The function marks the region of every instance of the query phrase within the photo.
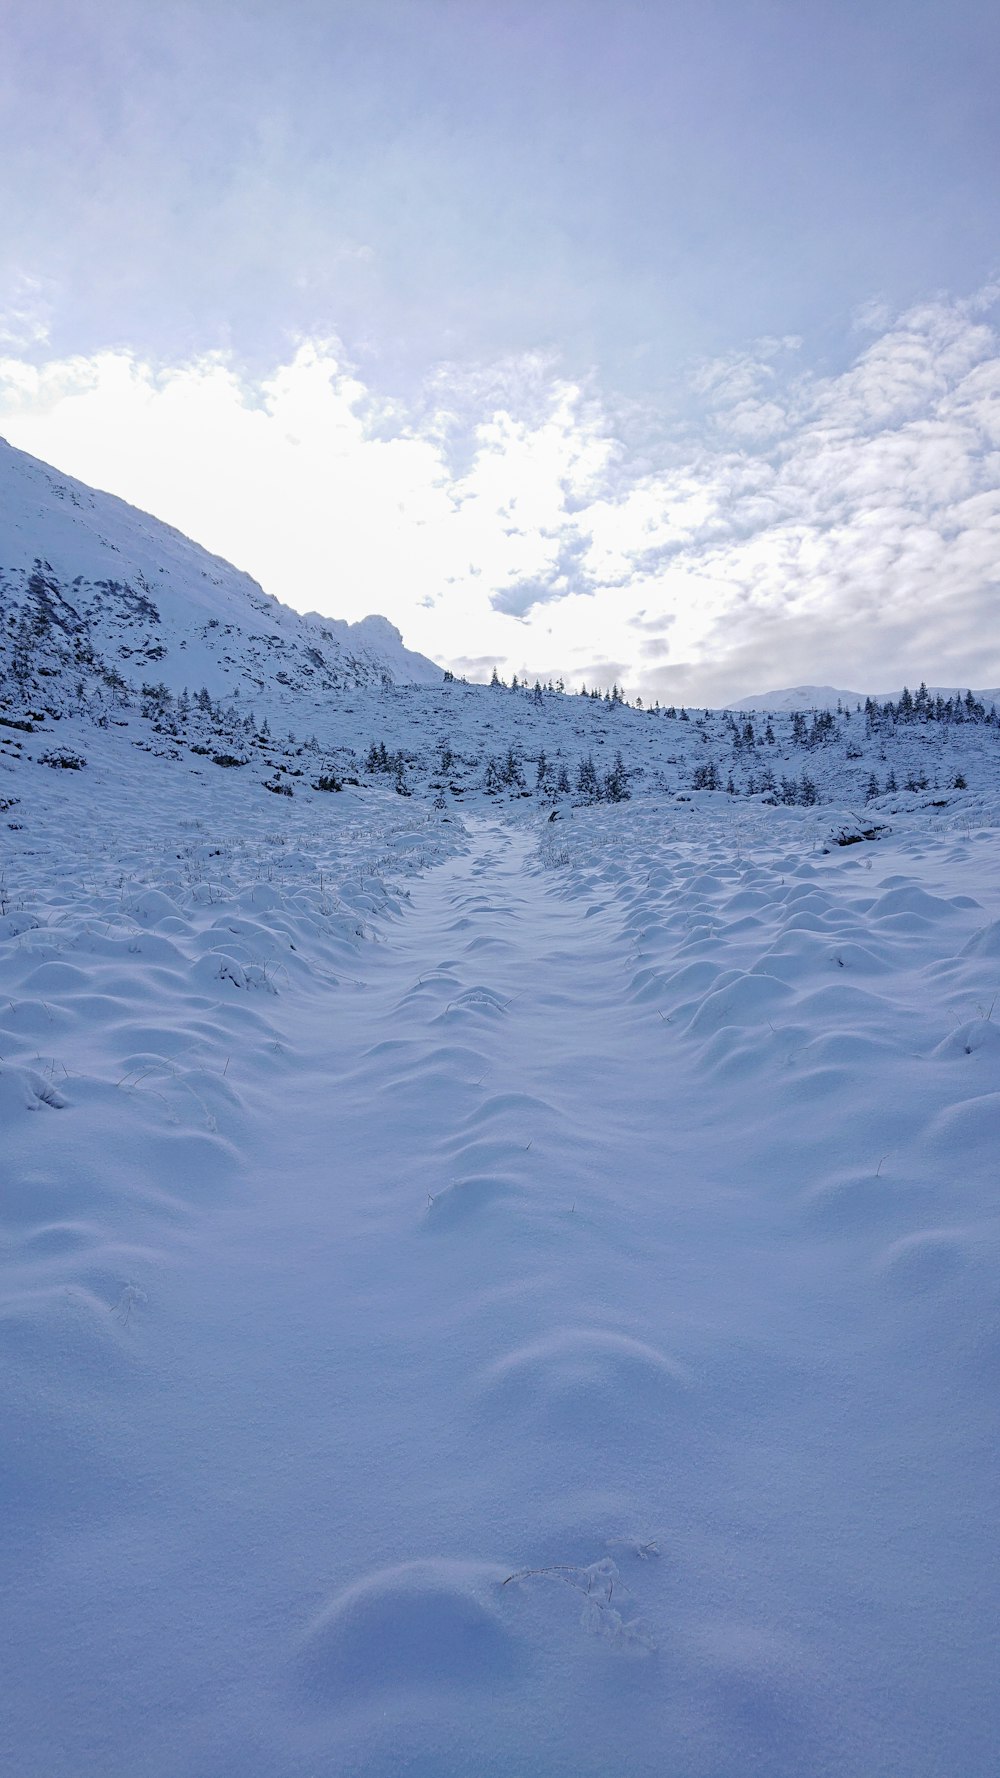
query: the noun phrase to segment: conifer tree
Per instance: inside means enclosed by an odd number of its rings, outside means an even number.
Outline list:
[[[618,802],[630,799],[627,774],[621,752],[617,750],[612,769],[607,774],[604,781],[604,794],[608,801]]]
[[[593,800],[598,800],[600,793],[600,788],[594,763],[592,756],[588,754],[579,762],[577,770],[576,788],[578,793]]]

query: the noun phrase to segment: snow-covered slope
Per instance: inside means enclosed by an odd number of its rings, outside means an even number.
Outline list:
[[[398,631],[385,618],[373,616],[354,624],[313,614],[301,616],[262,591],[254,580],[166,525],[113,496],[92,489],[0,441],[0,610],[22,600],[33,575],[34,602],[65,635],[87,645],[129,679],[139,676],[165,683],[173,692],[205,686],[213,697],[262,693],[271,681],[291,692],[319,693],[361,683],[441,683],[441,668],[404,648]]]

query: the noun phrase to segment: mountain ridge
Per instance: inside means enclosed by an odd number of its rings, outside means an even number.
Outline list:
[[[718,708],[750,712],[756,711],[790,713],[797,710],[802,712],[837,708],[838,704],[853,707],[864,704],[869,695],[879,703],[898,700],[904,686],[869,693],[828,686],[805,685],[780,688],[748,696]],[[1000,688],[977,689],[966,686],[931,685],[926,688],[931,696],[946,698],[965,695],[970,688],[976,700],[985,704],[1000,703]],[[910,686],[911,693],[917,686]]]
[[[388,619],[374,614],[354,623],[313,613],[303,616],[265,592],[249,574],[202,547],[174,527],[112,495],[100,492],[0,440],[0,603],[24,596],[34,574],[45,583],[49,618],[73,635],[85,632],[93,649],[122,666],[150,670],[173,692],[204,685],[213,696],[231,696],[243,681],[256,690],[283,671],[287,679],[315,691],[366,683],[440,684],[444,670],[403,645],[401,634]]]

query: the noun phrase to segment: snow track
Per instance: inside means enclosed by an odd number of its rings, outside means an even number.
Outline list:
[[[323,911],[288,858],[283,877],[202,895],[165,877],[130,894],[128,942],[90,926],[14,910],[3,960],[1,1109],[9,1138],[4,1222],[14,1263],[6,1300],[7,1594],[18,1602],[7,1660],[6,1766],[27,1778],[182,1778],[388,1778],[774,1775],[986,1777],[995,1745],[995,1580],[989,1562],[998,1343],[994,1299],[1000,1055],[990,997],[997,987],[996,833],[954,837],[807,857],[786,826],[765,844],[620,809],[533,832],[470,820],[463,849],[386,893],[345,877]],[[88,1069],[46,1067],[39,1034],[67,1053],[87,1029]],[[382,860],[417,845],[398,824],[378,842]]]

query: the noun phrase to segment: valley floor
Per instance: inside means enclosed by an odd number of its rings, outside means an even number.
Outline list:
[[[161,803],[117,818],[111,768],[66,852],[74,786],[61,786],[9,854],[0,927],[0,1106],[4,1135],[3,1587],[13,1634],[4,1660],[3,1767],[23,1778],[390,1778],[610,1778],[987,1777],[996,1751],[997,1136],[1000,1129],[1000,838],[997,828],[920,829],[825,853],[796,810],[739,818],[651,802],[509,827],[486,815],[445,823],[386,801],[377,831],[346,795],[324,819],[279,809],[272,833],[219,803],[195,818],[164,772]]]

